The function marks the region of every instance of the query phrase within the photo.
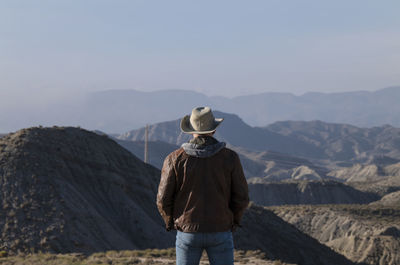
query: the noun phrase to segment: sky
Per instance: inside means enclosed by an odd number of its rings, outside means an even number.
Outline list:
[[[309,91],[330,92],[365,90],[375,90],[386,87],[400,85],[400,1],[342,0],[329,1],[313,0],[248,0],[157,1],[151,0],[0,0],[0,103],[3,107],[21,104],[43,104],[54,99],[73,97],[78,94],[109,89],[133,89],[147,91],[170,89],[181,89],[198,91],[210,95],[233,96],[273,91],[301,94]]]

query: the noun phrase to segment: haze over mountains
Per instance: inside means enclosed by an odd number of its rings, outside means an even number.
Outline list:
[[[147,93],[134,91],[107,91],[93,94],[84,100],[76,102],[74,109],[65,108],[56,110],[51,114],[60,123],[65,116],[72,121],[80,120],[80,125],[113,132],[124,131],[111,137],[99,131],[93,132],[71,127],[36,128],[24,129],[12,134],[0,135],[0,248],[11,252],[35,250],[58,252],[89,252],[113,249],[164,247],[173,246],[174,236],[164,232],[162,222],[154,204],[161,164],[166,155],[192,136],[180,133],[179,124],[183,108],[189,112],[193,106],[219,104],[227,109],[241,110],[244,114],[237,114],[215,111],[215,116],[226,118],[216,133],[217,138],[239,153],[248,180],[251,200],[261,205],[314,204],[353,204],[348,207],[315,206],[308,208],[283,206],[268,209],[251,204],[243,219],[244,228],[236,234],[235,245],[243,249],[260,249],[271,257],[290,263],[309,264],[350,264],[344,257],[332,251],[328,246],[355,262],[364,262],[368,264],[399,264],[399,244],[400,138],[400,129],[390,125],[363,128],[353,125],[320,121],[279,121],[254,127],[245,122],[244,113],[248,111],[250,117],[263,116],[269,110],[262,102],[282,108],[306,107],[298,102],[310,104],[313,115],[322,109],[318,115],[335,113],[336,117],[352,116],[353,108],[346,114],[346,104],[356,103],[358,121],[380,119],[383,114],[393,125],[398,119],[398,106],[382,106],[398,98],[399,87],[372,92],[292,95],[271,93],[268,100],[261,95],[229,99],[208,97],[194,92],[168,91]],[[148,117],[162,122],[151,122],[149,133],[149,161],[154,166],[143,164],[144,128],[135,129],[134,123],[148,123]],[[297,109],[290,110],[298,116],[308,114]],[[369,116],[368,108],[380,109]],[[326,107],[316,110],[318,100]],[[166,119],[172,112],[176,117]],[[285,110],[275,117],[283,117]],[[278,218],[271,210],[283,218]]]
[[[223,97],[208,96],[197,92],[178,90],[164,90],[152,92],[144,92],[132,90],[109,90],[87,94],[85,97],[78,97],[71,101],[55,102],[50,106],[31,107],[19,106],[12,109],[2,109],[2,112],[13,114],[0,116],[0,132],[7,132],[35,125],[66,125],[79,126],[93,130],[97,129],[110,133],[121,133],[150,124],[181,118],[185,114],[189,114],[194,106],[209,105],[215,110],[236,114],[252,126],[265,126],[274,122],[288,120],[305,121],[318,120],[334,123],[346,123],[361,127],[368,127],[385,125],[400,126],[400,107],[398,103],[400,96],[400,87],[392,87],[370,92],[366,91],[335,93],[308,93],[298,96],[288,93],[265,93],[231,98]]]

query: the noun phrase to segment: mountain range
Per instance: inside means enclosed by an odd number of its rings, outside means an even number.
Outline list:
[[[178,118],[190,113],[195,106],[210,106],[215,110],[236,114],[252,126],[265,126],[274,122],[289,120],[304,121],[319,120],[332,123],[345,123],[363,127],[381,126],[387,124],[394,126],[400,126],[400,107],[397,103],[400,98],[400,87],[391,87],[372,92],[362,91],[338,93],[308,93],[298,96],[288,93],[282,93],[270,92],[258,94],[234,97],[234,98],[209,96],[193,91],[169,90],[146,92],[131,90],[111,90],[93,93],[88,95],[84,102],[83,118],[88,117],[81,123],[88,128],[94,127],[109,132],[126,131],[130,128],[137,128],[146,124],[150,124]]]
[[[227,142],[231,146],[245,149],[251,152],[273,152],[283,154],[288,156],[297,157],[298,161],[303,160],[299,165],[306,163],[313,163],[317,166],[322,166],[331,170],[340,167],[348,167],[358,163],[367,164],[371,163],[386,164],[393,164],[400,161],[400,129],[388,125],[379,127],[361,128],[352,125],[329,123],[318,121],[293,121],[277,122],[265,127],[253,127],[247,124],[237,115],[215,111],[215,116],[224,118],[224,122],[219,127],[215,136],[219,140]],[[154,141],[161,141],[175,145],[179,145],[189,140],[191,136],[181,132],[179,128],[180,119],[149,125],[149,140]],[[145,128],[129,131],[116,137],[121,140],[140,141],[144,140]],[[310,160],[307,162],[303,159]]]
[[[319,120],[331,123],[343,123],[350,124],[360,127],[369,127],[387,125],[400,127],[400,107],[398,103],[400,96],[400,87],[390,87],[372,92],[364,91],[337,93],[306,93],[302,95],[296,95],[289,93],[281,93],[271,92],[230,98],[219,96],[209,96],[197,92],[181,90],[164,90],[149,92],[145,92],[134,90],[109,90],[89,93],[83,96],[77,96],[72,100],[55,101],[48,105],[41,105],[37,107],[18,106],[13,109],[1,109],[1,112],[10,114],[0,116],[0,133],[39,124],[47,126],[58,125],[66,125],[79,126],[93,130],[100,130],[110,133],[120,133],[147,125],[180,118],[187,114],[196,106],[210,106],[215,110],[236,114],[252,126],[265,126],[275,122],[288,120],[301,121]]]

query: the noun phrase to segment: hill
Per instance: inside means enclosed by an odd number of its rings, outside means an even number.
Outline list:
[[[59,253],[70,252],[90,252],[119,249],[165,248],[173,244],[173,236],[165,233],[154,202],[158,183],[159,171],[151,166],[146,165],[108,137],[99,135],[85,130],[69,127],[56,127],[52,128],[36,128],[24,129],[0,139],[0,220],[1,242],[0,248],[10,252],[39,250]],[[153,240],[156,234],[159,240]]]

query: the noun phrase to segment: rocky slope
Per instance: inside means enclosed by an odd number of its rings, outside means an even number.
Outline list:
[[[363,204],[369,203],[378,200],[380,197],[374,194],[360,191],[341,183],[334,181],[304,181],[266,182],[253,179],[249,181],[249,189],[250,199],[256,203],[264,206],[281,205],[310,204]]]
[[[368,264],[384,265],[393,265],[400,264],[400,209],[398,205],[395,207],[384,207],[380,206],[376,207],[366,205],[362,206],[358,205],[339,206],[329,205],[327,206],[295,206],[275,207],[269,208],[286,221],[292,224],[302,231],[315,238],[321,242],[355,262],[364,262]]]
[[[53,127],[55,128],[36,128],[24,129],[0,139],[0,248],[10,252],[21,251],[82,252],[104,251],[108,249],[157,248],[169,247],[173,243],[173,236],[165,233],[154,202],[160,172],[151,166],[146,165],[112,140],[106,136],[102,136],[77,128]],[[154,241],[155,235],[159,239]]]

